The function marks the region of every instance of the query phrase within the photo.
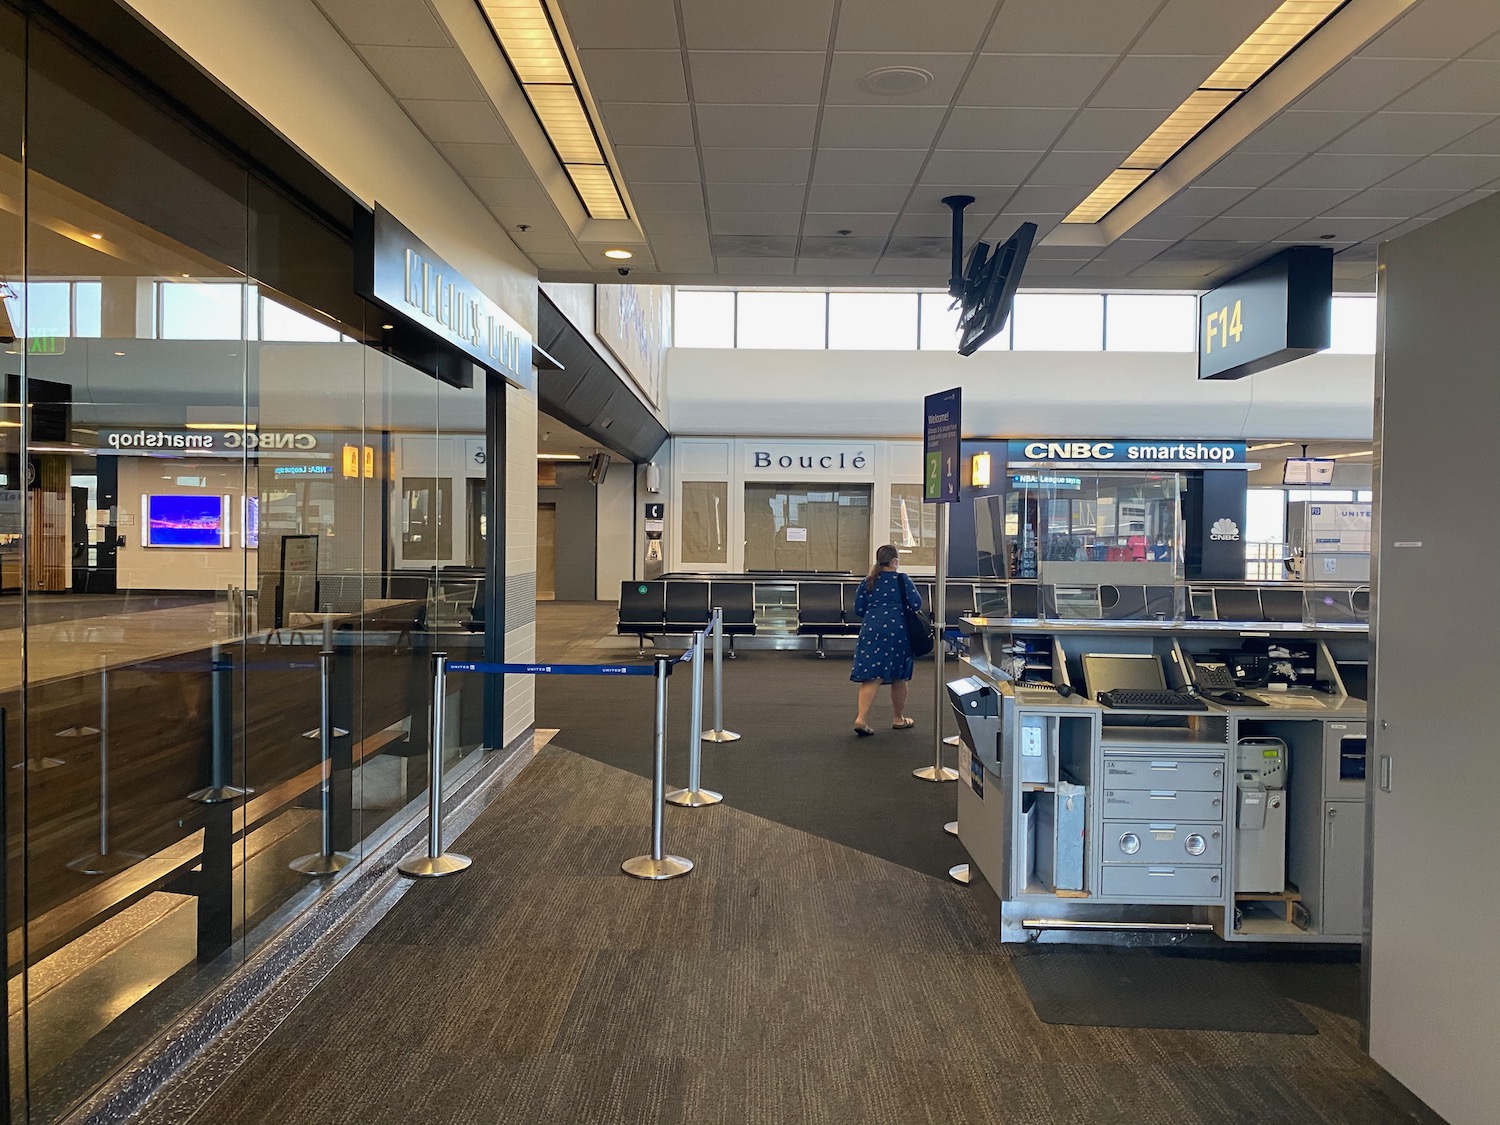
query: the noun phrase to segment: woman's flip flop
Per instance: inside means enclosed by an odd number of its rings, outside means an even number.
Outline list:
[[[893,722],[892,729],[902,730],[914,727],[916,721],[911,717],[906,717],[902,722]]]
[[[853,728],[855,734],[860,738],[874,736],[875,732],[872,728],[855,725]]]

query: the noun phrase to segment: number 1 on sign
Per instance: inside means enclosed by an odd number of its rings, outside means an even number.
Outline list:
[[[1232,307],[1226,306],[1208,314],[1206,322],[1205,343],[1205,353],[1211,353],[1214,349],[1217,335],[1219,349],[1228,347],[1231,336],[1237,344],[1243,332],[1242,313],[1242,302],[1237,299]]]

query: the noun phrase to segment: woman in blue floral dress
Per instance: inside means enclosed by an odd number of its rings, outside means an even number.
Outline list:
[[[911,578],[898,572],[898,550],[888,543],[877,550],[874,568],[860,585],[854,609],[862,618],[850,679],[858,684],[858,707],[854,725],[855,734],[864,737],[875,734],[868,724],[868,713],[881,683],[890,684],[893,713],[893,729],[910,729],[915,721],[903,713],[913,669],[913,657],[906,630],[902,599],[915,608],[921,608],[920,596]]]

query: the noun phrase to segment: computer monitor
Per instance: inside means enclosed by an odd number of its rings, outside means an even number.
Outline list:
[[[1303,593],[1300,587],[1293,586],[1278,588],[1266,587],[1259,592],[1264,617],[1269,621],[1301,623],[1303,619]]]
[[[1220,621],[1241,621],[1256,622],[1264,620],[1260,598],[1260,591],[1253,588],[1222,587],[1214,590],[1216,614],[1216,619]]]
[[[1097,699],[1099,693],[1118,689],[1165,690],[1167,686],[1160,660],[1155,654],[1083,654],[1082,661],[1086,691],[1089,699]]]
[[[1288,458],[1284,463],[1283,485],[1331,485],[1335,466],[1334,460],[1330,458]]]

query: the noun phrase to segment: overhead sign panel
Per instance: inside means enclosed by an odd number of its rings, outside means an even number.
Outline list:
[[[1327,348],[1330,344],[1333,267],[1333,250],[1326,247],[1289,247],[1200,297],[1199,308],[1199,378],[1225,380],[1242,378]]]
[[[956,503],[959,497],[961,418],[961,390],[956,388],[924,398],[924,503]]]

